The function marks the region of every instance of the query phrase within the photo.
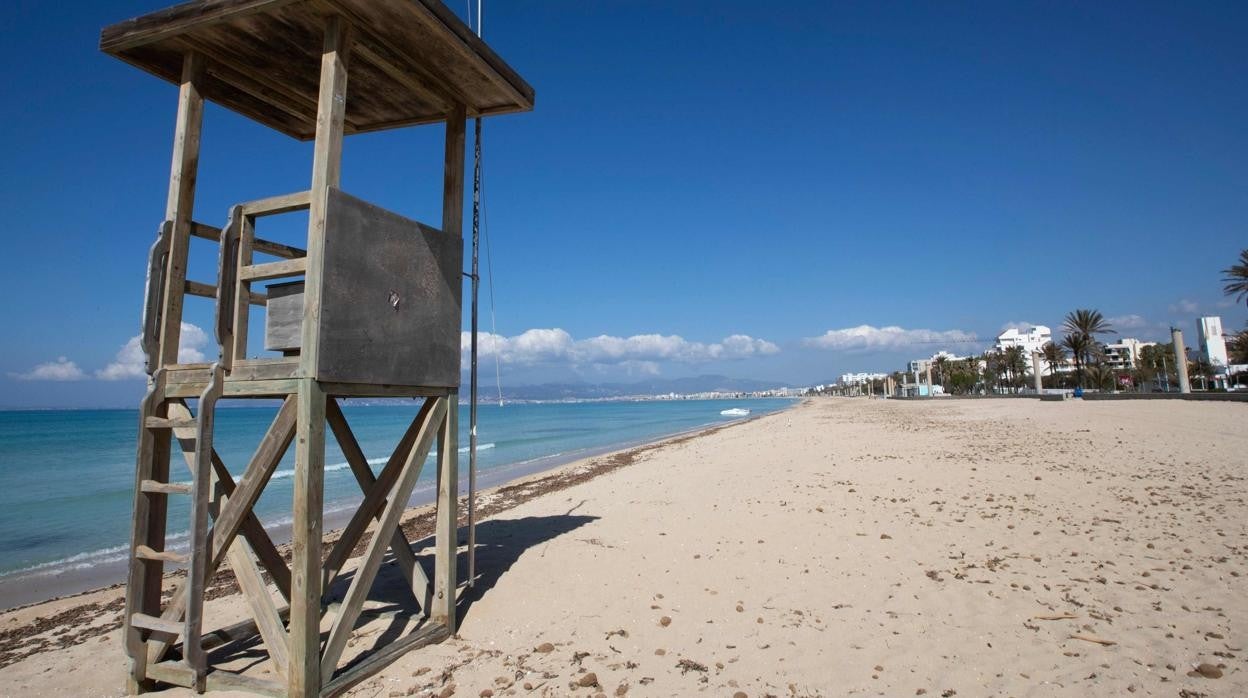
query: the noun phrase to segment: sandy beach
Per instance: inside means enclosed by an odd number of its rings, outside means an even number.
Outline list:
[[[479,532],[478,581],[462,598],[459,636],[412,652],[351,691],[354,696],[606,695],[891,696],[1067,695],[1234,696],[1248,692],[1243,666],[1248,538],[1248,405],[1168,401],[1106,402],[1010,400],[887,401],[827,398],[745,423],[578,463],[491,492]],[[120,589],[112,588],[0,615],[0,695],[121,695],[125,662],[119,640]],[[391,630],[380,610],[354,633],[356,651],[387,641]],[[241,615],[243,603],[224,586],[207,617]],[[418,539],[427,512],[412,511],[405,527]],[[255,660],[247,671],[263,676],[269,667]]]

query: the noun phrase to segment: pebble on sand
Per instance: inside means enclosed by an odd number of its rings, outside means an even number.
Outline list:
[[[549,642],[544,642],[535,648],[534,652],[543,653],[548,653],[553,652],[555,648],[553,644]]]
[[[1222,670],[1217,666],[1209,663],[1199,663],[1190,675],[1198,675],[1206,678],[1215,679],[1221,678],[1223,674]]]
[[[669,616],[664,616],[659,619],[659,623],[662,627],[666,627],[671,624],[672,620]]]
[[[577,682],[580,687],[594,687],[598,686],[598,680],[596,674],[593,672],[589,672],[580,677]]]

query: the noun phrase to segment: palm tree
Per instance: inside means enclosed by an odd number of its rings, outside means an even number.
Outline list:
[[[1115,332],[1099,311],[1088,309],[1077,309],[1066,316],[1063,327],[1070,334],[1081,334],[1095,341],[1097,334],[1115,334]]]
[[[1229,296],[1235,296],[1237,301],[1242,299],[1248,304],[1248,249],[1243,249],[1240,254],[1238,263],[1223,271],[1225,284],[1224,293]]]
[[[1077,385],[1083,387],[1083,369],[1091,355],[1091,348],[1093,341],[1087,335],[1077,332],[1064,335],[1062,342],[1062,347],[1068,350],[1075,365]]]
[[[1083,369],[1093,357],[1100,354],[1100,348],[1096,340],[1096,334],[1116,333],[1098,310],[1089,309],[1077,309],[1066,316],[1063,327],[1068,333],[1062,344],[1070,350],[1076,366],[1077,377],[1080,387],[1083,383]]]
[[[945,377],[949,362],[947,357],[943,355],[938,355],[934,361],[934,365],[937,371],[939,385],[940,384],[944,389],[945,385]]]
[[[1026,361],[1027,359],[1021,346],[1012,346],[1007,348],[1004,353],[1003,360],[1004,367],[1009,376],[1012,385],[1017,388],[1026,372]]]
[[[1208,390],[1208,382],[1212,379],[1215,374],[1215,370],[1212,364],[1204,357],[1199,357],[1188,362],[1188,371],[1191,376],[1202,378],[1202,388]]]
[[[1089,380],[1093,386],[1103,390],[1113,390],[1117,378],[1115,373],[1109,366],[1102,364],[1095,364],[1088,369],[1088,374]]]
[[[1051,377],[1056,374],[1057,366],[1065,362],[1067,355],[1065,351],[1061,346],[1051,341],[1042,346],[1042,352],[1045,360],[1048,365]]]

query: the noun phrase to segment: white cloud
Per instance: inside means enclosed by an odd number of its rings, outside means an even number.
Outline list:
[[[22,373],[11,373],[10,375],[20,380],[41,381],[75,381],[83,379],[87,376],[74,362],[69,360],[64,356],[60,356],[55,361],[38,364],[28,372]]]
[[[692,363],[714,360],[730,360],[777,354],[781,349],[772,342],[739,334],[729,336],[716,343],[691,342],[677,335],[650,334],[621,337],[606,335],[577,340],[563,329],[531,329],[512,337],[480,332],[478,346],[481,359],[497,357],[502,363],[524,365],[563,363],[575,365],[616,365],[647,374],[657,373],[657,361]],[[462,332],[461,340],[466,362],[471,339],[470,333]]]
[[[1183,299],[1169,306],[1170,311],[1191,314],[1198,312],[1199,308],[1198,303],[1185,299]]]
[[[978,339],[974,334],[958,330],[905,329],[897,326],[879,327],[868,325],[862,325],[855,327],[831,330],[817,337],[803,339],[804,346],[822,349],[840,351],[848,351],[876,349],[887,350],[897,349],[913,345],[937,345],[943,343],[964,343]]]
[[[141,336],[137,335],[128,340],[117,353],[113,362],[95,372],[96,377],[103,380],[120,380],[145,377],[145,362],[141,344]],[[202,349],[208,342],[208,337],[205,331],[194,324],[182,322],[181,330],[178,361],[182,363],[197,363],[207,361]]]
[[[1150,323],[1141,316],[1137,314],[1129,314],[1125,315],[1107,318],[1107,321],[1114,330],[1123,330],[1142,329],[1150,326]]]

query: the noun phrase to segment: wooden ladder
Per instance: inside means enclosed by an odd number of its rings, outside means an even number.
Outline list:
[[[166,303],[163,290],[173,224],[166,220],[150,253],[142,340],[152,378],[140,408],[134,508],[124,626],[125,646],[131,662],[131,681],[155,678],[204,691],[208,662],[201,642],[204,594],[212,550],[208,540],[210,507],[219,506],[219,498],[213,495],[213,443],[215,408],[224,391],[225,380],[233,359],[233,330],[238,260],[238,218],[235,209],[221,239],[215,314],[219,359],[209,368],[209,379],[192,413],[185,400],[167,398],[166,383],[168,366],[155,366],[161,319]],[[169,496],[190,496],[190,518],[186,553],[171,551],[167,543]],[[187,567],[187,580],[168,603],[162,606],[162,585],[166,562]],[[191,474],[190,481],[175,481],[170,474],[171,446],[177,439]],[[162,661],[164,653],[181,638],[183,655],[179,662]]]

